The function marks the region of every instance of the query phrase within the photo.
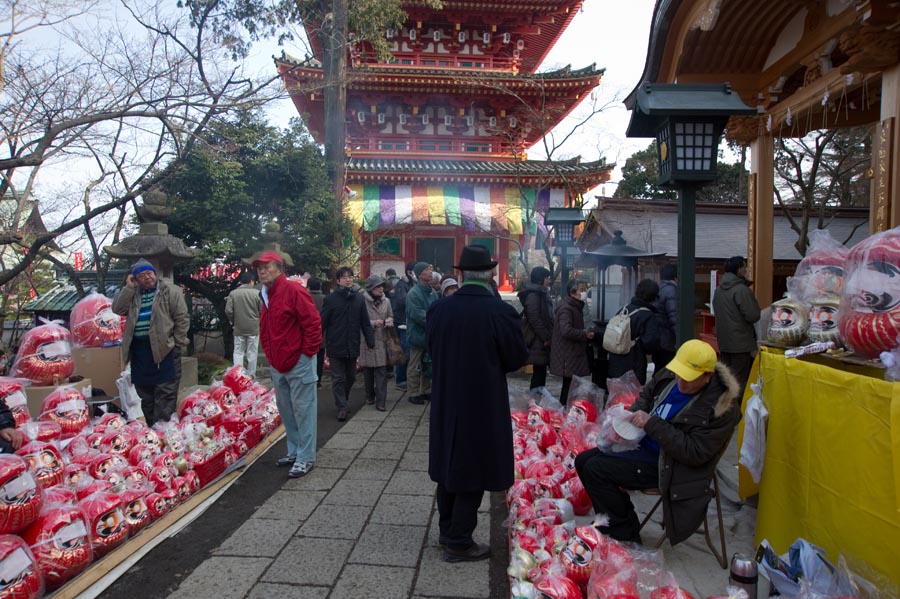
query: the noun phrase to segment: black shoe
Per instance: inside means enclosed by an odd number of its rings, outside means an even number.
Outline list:
[[[449,547],[446,547],[443,554],[444,561],[452,563],[470,561],[479,561],[489,558],[491,554],[490,547],[485,544],[475,543],[467,549],[462,550]]]
[[[380,405],[376,405],[376,410],[382,412],[386,411],[386,408],[384,404],[378,404]]]
[[[367,405],[372,405],[375,403],[375,399],[373,398],[366,400]]]
[[[416,396],[410,396],[408,399],[409,402],[416,405],[423,405],[425,402],[424,396],[420,395]]]
[[[286,455],[275,462],[276,467],[283,467],[292,466],[295,462],[295,456],[290,455]]]
[[[338,412],[337,416],[337,420],[340,422],[344,422],[346,421],[348,416],[347,411],[346,409],[340,409]]]
[[[431,393],[426,393],[424,396],[424,400],[430,402],[431,400]]]

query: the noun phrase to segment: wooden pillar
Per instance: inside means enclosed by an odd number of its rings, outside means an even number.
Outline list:
[[[900,97],[900,65],[895,65],[882,73],[881,108],[880,121],[874,128],[872,167],[874,175],[872,189],[872,198],[870,214],[870,232],[883,231],[900,225],[900,160],[898,160],[898,148],[900,148]]]
[[[498,239],[499,245],[497,258],[499,271],[498,284],[498,288],[503,291],[513,291],[512,287],[509,282],[509,240],[502,237]]]
[[[773,296],[774,222],[774,145],[772,136],[764,135],[751,142],[751,170],[748,188],[748,272],[753,283],[753,289],[759,305],[764,307],[772,304]]]

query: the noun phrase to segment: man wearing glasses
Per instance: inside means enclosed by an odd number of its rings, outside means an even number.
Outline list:
[[[181,352],[188,344],[189,317],[183,294],[179,288],[157,277],[157,271],[151,263],[141,258],[131,268],[124,287],[115,296],[111,308],[115,313],[126,316],[126,325],[122,347],[124,359],[130,363],[132,381],[141,400],[142,409],[148,425],[167,419],[174,413],[181,376]]]

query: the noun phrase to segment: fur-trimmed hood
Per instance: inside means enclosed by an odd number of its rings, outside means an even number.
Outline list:
[[[736,403],[739,405],[741,401],[741,390],[739,382],[727,365],[722,362],[717,362],[715,368],[715,372],[725,389],[720,395],[714,409],[714,416],[720,417],[730,410]]]

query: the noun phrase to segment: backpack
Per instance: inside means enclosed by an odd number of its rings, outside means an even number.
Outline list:
[[[647,308],[642,307],[629,313],[627,305],[611,319],[607,325],[603,338],[603,348],[607,351],[613,354],[622,355],[628,354],[635,344],[637,340],[632,340],[630,316],[641,311],[648,311]]]

